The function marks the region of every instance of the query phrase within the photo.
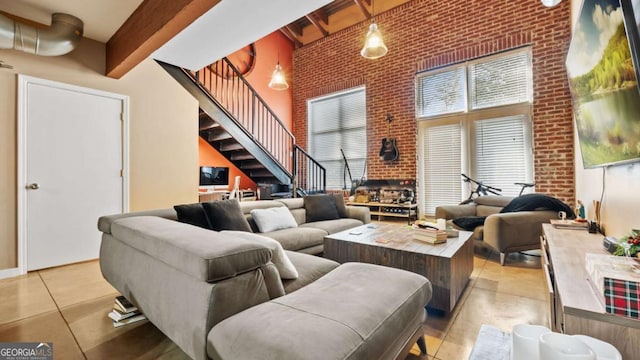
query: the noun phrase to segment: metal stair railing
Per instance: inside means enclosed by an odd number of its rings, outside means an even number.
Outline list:
[[[294,174],[294,189],[303,189],[305,193],[309,194],[316,193],[322,193],[326,191],[326,169],[298,145],[294,145],[294,154],[293,158],[295,171]]]
[[[237,125],[244,129],[254,140],[258,144],[280,164],[287,172],[292,173],[292,154],[295,137],[285,126],[237,69],[225,58],[190,74],[195,81],[235,120]]]
[[[307,193],[322,192],[326,191],[326,169],[295,143],[295,138],[264,100],[249,83],[233,64],[232,65],[226,57],[197,71],[185,71],[210,97],[214,101],[234,119],[235,123],[251,136],[256,143],[261,147],[289,174],[292,182]]]

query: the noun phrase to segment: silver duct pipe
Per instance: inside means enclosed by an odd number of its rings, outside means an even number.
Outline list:
[[[83,22],[79,19],[71,15],[60,13],[54,13],[52,16],[52,22],[50,27],[43,29],[39,29],[13,20],[5,16],[0,14],[0,49],[13,49],[43,56],[57,56],[66,54],[72,51],[77,45],[82,38],[83,30]]]

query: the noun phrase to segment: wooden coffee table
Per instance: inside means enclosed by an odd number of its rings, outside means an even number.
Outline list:
[[[324,237],[324,257],[341,263],[348,262],[363,262],[377,264],[402,269],[417,273],[428,278],[432,284],[433,294],[428,307],[441,311],[450,312],[454,308],[468,281],[473,268],[473,240],[470,240],[472,233],[461,231],[457,238],[448,238],[446,243],[433,245],[412,239],[412,230],[410,226],[390,223],[378,223],[364,225]]]

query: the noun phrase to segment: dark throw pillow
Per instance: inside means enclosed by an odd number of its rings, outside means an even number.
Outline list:
[[[335,201],[333,196],[323,194],[321,195],[310,195],[304,197],[304,207],[306,211],[306,222],[312,222],[317,221],[338,219],[339,216]]]
[[[500,211],[502,213],[523,211],[542,210],[562,211],[566,212],[568,218],[575,218],[575,215],[572,209],[566,204],[557,198],[537,193],[533,193],[529,194],[525,194],[515,198]]]
[[[196,203],[192,204],[175,205],[174,208],[177,214],[178,221],[181,222],[211,230],[212,228],[205,211],[201,203]]]
[[[334,194],[333,196],[337,211],[338,211],[338,216],[341,218],[346,218],[347,216],[347,212],[345,203],[344,198],[341,194]]]
[[[467,231],[474,231],[475,227],[483,225],[486,218],[485,216],[469,216],[453,219],[452,221],[455,225]]]
[[[225,200],[208,202],[202,203],[204,209],[211,225],[211,229],[216,231],[229,230],[252,232],[251,228],[240,207],[239,202],[235,199],[230,200]]]

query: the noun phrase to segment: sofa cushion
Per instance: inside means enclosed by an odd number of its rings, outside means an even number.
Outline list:
[[[270,249],[262,243],[241,238],[231,238],[227,235],[171,220],[153,216],[123,218],[114,221],[111,226],[112,233],[115,238],[140,251],[167,264],[172,267],[206,282],[213,282],[232,277],[242,273],[256,269],[270,262],[273,254]]]
[[[514,197],[504,196],[488,195],[486,196],[480,196],[474,199],[474,203],[479,205],[483,205],[497,207],[501,208],[507,205]]]
[[[175,209],[171,208],[162,209],[150,210],[135,212],[124,213],[101,216],[98,220],[98,229],[102,232],[106,234],[111,234],[111,226],[114,221],[122,218],[144,216],[154,216],[168,219],[173,220],[177,220],[177,215]]]
[[[275,207],[282,207],[286,206],[282,202],[274,200],[261,200],[257,201],[244,201],[240,202],[240,207],[245,215],[249,215],[252,209],[263,209]]]
[[[306,210],[303,208],[298,208],[294,209],[290,209],[290,211],[292,215],[296,221],[298,225],[304,224],[306,221]]]
[[[421,326],[425,318],[425,307],[432,295],[432,289],[428,280],[420,275],[393,268],[360,263],[346,263],[316,281],[295,292],[255,306],[224,320],[213,327],[207,338],[207,355],[214,359],[259,359],[264,360],[287,359],[390,359],[396,356],[408,341],[412,333]],[[239,344],[251,344],[251,346],[239,346]]]
[[[321,229],[329,234],[331,234],[363,225],[363,222],[359,220],[350,218],[341,218],[341,219],[318,221],[307,223],[300,225],[300,228],[310,228]]]
[[[297,227],[298,225],[292,214],[290,212],[286,207],[272,207],[274,208],[262,209],[253,209],[250,213],[252,218],[255,222],[260,232],[263,233],[277,230]]]
[[[279,241],[285,250],[297,251],[303,249],[323,244],[324,237],[329,233],[321,229],[301,226],[296,228],[283,229],[261,234],[263,235]]]
[[[284,289],[286,293],[290,293],[303,287],[315,281],[340,265],[337,262],[317,256],[310,255],[298,252],[290,251],[285,251],[285,252],[297,270],[299,275],[297,279],[293,280],[287,280],[283,281]]]
[[[333,194],[333,196],[337,211],[340,218],[344,218],[348,217],[347,214],[346,206],[343,195],[341,194]]]
[[[207,214],[212,230],[220,231],[225,230],[234,230],[252,232],[251,228],[240,207],[239,202],[235,199],[230,200],[224,200],[201,203]]]
[[[211,230],[212,228],[206,213],[201,203],[196,203],[192,204],[175,205],[174,208],[177,215],[178,221],[203,228]]]
[[[298,209],[303,209],[304,207],[304,198],[300,197],[295,198],[277,199],[276,201],[281,203],[291,210]]]
[[[279,242],[270,238],[256,234],[240,231],[222,231],[223,234],[229,234],[235,238],[241,238],[263,243],[272,250],[272,260],[271,260],[276,267],[282,279],[287,279],[292,280],[298,278],[298,272],[296,268],[290,260]]]
[[[304,197],[304,206],[306,210],[306,222],[309,222],[327,220],[338,219],[339,217],[338,211],[333,197],[323,194],[321,195],[312,195]]]
[[[501,207],[493,206],[481,205],[477,205],[476,208],[476,215],[479,216],[483,216],[485,217],[491,215],[496,214],[500,212],[502,208]]]

